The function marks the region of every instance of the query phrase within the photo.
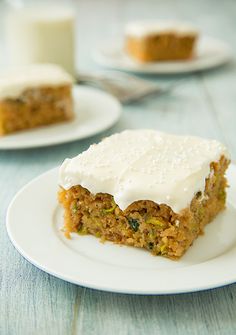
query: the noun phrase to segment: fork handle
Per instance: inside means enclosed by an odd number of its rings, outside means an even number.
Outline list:
[[[103,81],[105,79],[101,76],[92,74],[91,76],[91,74],[83,73],[79,73],[76,78],[76,83],[93,83],[98,84],[98,83]]]

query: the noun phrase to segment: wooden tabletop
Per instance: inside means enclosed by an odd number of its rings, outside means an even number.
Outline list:
[[[71,157],[87,149],[90,144],[98,141],[106,135],[128,128],[153,128],[174,133],[198,135],[223,141],[229,148],[232,154],[232,158],[236,159],[236,68],[234,59],[231,63],[218,69],[195,74],[175,76],[151,76],[152,81],[165,82],[185,77],[187,81],[170,96],[149,99],[144,102],[124,107],[123,114],[117,125],[110,130],[92,138],[67,144],[45,148],[11,151],[0,151],[0,230],[0,335],[37,335],[114,334],[119,335],[158,334],[164,335],[205,334],[236,334],[236,284],[225,287],[198,293],[164,296],[141,296],[107,293],[76,286],[53,277],[36,268],[19,255],[10,242],[5,229],[5,219],[7,207],[14,194],[26,183],[36,176],[49,169],[60,164],[65,157]],[[236,2],[232,0],[223,1],[211,0],[167,0],[163,1],[159,0],[88,0],[78,2],[78,63],[81,70],[100,69],[91,60],[91,50],[102,41],[121,32],[124,22],[137,18],[178,18],[192,22],[210,35],[220,38],[229,43],[234,52],[236,51]]]

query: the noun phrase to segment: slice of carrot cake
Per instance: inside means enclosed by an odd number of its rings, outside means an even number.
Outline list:
[[[194,49],[198,35],[197,30],[190,24],[180,22],[164,21],[140,21],[128,23],[125,30],[125,48],[128,54],[135,59],[141,62],[166,61],[171,60],[184,60],[192,58],[194,53]]]
[[[0,135],[8,134],[17,131],[55,123],[72,119],[73,117],[73,107],[71,90],[73,81],[71,76],[58,66],[49,64],[39,64],[13,70],[0,74]]]
[[[204,226],[211,221],[225,207],[227,182],[225,177],[225,173],[230,161],[227,149],[220,143],[214,140],[208,140],[190,136],[180,136],[161,133],[154,130],[127,130],[104,139],[98,144],[91,145],[88,150],[71,159],[66,159],[60,169],[60,182],[59,200],[64,208],[64,230],[67,237],[73,232],[95,235],[103,240],[107,240],[126,245],[145,248],[155,255],[159,254],[174,259],[181,257],[199,235],[203,233]]]

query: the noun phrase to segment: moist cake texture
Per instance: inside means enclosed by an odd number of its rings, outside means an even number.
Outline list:
[[[197,30],[189,24],[179,22],[167,21],[138,21],[127,24],[125,31],[125,48],[128,54],[135,59],[141,62],[166,61],[171,60],[186,60],[192,58],[194,53],[194,49],[198,35]]]
[[[227,181],[224,175],[229,163],[229,155],[226,148],[220,143],[214,140],[206,140],[195,137],[170,135],[152,130],[128,130],[119,134],[115,134],[92,146],[86,151],[72,159],[66,159],[60,169],[59,185],[60,183],[59,200],[64,208],[64,232],[68,238],[72,232],[95,235],[103,240],[109,240],[116,243],[145,248],[156,255],[160,254],[173,259],[180,258],[190,246],[198,235],[203,233],[204,226],[212,220],[225,206]]]
[[[71,89],[73,81],[71,76],[66,73],[63,69],[55,65],[45,64],[38,64],[13,70],[9,72],[2,73],[0,77],[0,135],[12,133],[17,131],[55,123],[72,119],[73,117],[73,107]]]

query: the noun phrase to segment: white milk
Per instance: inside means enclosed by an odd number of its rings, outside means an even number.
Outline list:
[[[74,33],[75,16],[72,9],[52,6],[48,6],[46,7],[25,8],[11,11],[10,12],[7,18],[7,41],[9,53],[9,61],[11,65],[26,65],[34,63],[55,63],[62,66],[66,70],[73,75],[75,74],[75,67],[74,60],[75,56]]]

